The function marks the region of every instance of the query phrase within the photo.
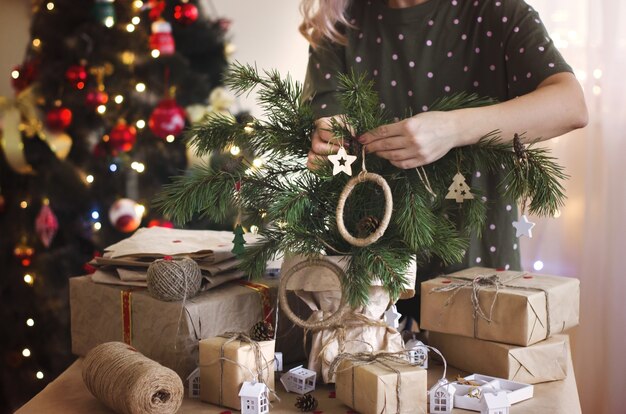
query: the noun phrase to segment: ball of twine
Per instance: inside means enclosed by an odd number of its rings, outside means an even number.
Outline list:
[[[108,342],[100,345],[92,349],[86,356],[83,362],[83,369],[82,374],[84,383],[91,393],[99,400],[117,413],[130,414],[175,414],[181,406],[184,394],[184,388],[181,378],[173,371],[146,357],[130,346],[120,342]]]
[[[184,258],[179,260],[171,260],[159,259],[152,262],[148,268],[147,275],[147,285],[150,295],[162,301],[178,301],[195,296],[200,290],[202,278],[201,271],[198,265],[194,260],[188,258]]]

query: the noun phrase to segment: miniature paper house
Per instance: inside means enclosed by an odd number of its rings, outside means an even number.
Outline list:
[[[501,391],[497,393],[491,393],[485,392],[483,393],[480,401],[481,405],[481,414],[509,414],[511,404],[510,403],[506,391]]]
[[[269,413],[269,408],[268,387],[263,383],[245,381],[242,385],[239,394],[241,401],[241,414],[264,414]]]
[[[444,379],[442,379],[429,390],[429,413],[434,414],[447,413],[451,413],[453,408],[454,394],[456,390],[454,386]]]
[[[200,370],[198,366],[187,378],[188,386],[188,398],[199,398],[200,392]]]
[[[285,374],[281,376],[280,381],[288,392],[294,392],[303,395],[314,390],[315,388],[316,372],[302,367],[301,365],[292,369]]]
[[[415,339],[411,339],[405,344],[405,348],[408,350],[408,354],[410,363],[417,365],[425,369],[429,368],[428,367],[428,350],[427,346],[420,341]]]

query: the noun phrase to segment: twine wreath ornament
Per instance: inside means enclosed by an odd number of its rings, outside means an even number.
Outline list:
[[[347,302],[343,294],[338,308],[336,312],[332,314],[327,318],[314,322],[305,321],[297,316],[291,309],[288,303],[287,294],[287,285],[292,276],[302,269],[312,267],[324,267],[328,269],[338,278],[341,285],[343,286],[343,279],[345,275],[344,271],[337,265],[327,260],[321,259],[309,259],[298,263],[292,267],[286,272],[282,274],[279,286],[279,301],[281,308],[289,319],[295,324],[307,330],[315,330],[324,329],[334,325],[340,321],[343,315],[348,308]]]
[[[336,208],[336,221],[339,233],[350,244],[357,247],[366,247],[376,242],[384,233],[389,225],[393,208],[393,199],[391,190],[387,182],[381,175],[367,171],[365,163],[365,148],[363,145],[362,152],[362,170],[358,175],[347,182],[339,197],[338,204]],[[356,186],[359,184],[368,181],[373,182],[382,188],[385,200],[385,208],[383,216],[377,229],[365,238],[354,237],[346,228],[344,222],[344,210],[346,201]]]
[[[147,285],[149,294],[158,300],[167,301],[178,301],[194,297],[199,291],[201,287],[202,277],[201,271],[197,263],[193,260],[188,258],[184,258],[176,260],[169,258],[164,259],[158,259],[151,263],[147,271]]]
[[[119,342],[108,342],[93,348],[84,359],[82,375],[85,385],[96,398],[117,413],[126,414],[175,414],[181,406],[184,394],[184,386],[179,376],[175,372],[144,356],[129,345]]]

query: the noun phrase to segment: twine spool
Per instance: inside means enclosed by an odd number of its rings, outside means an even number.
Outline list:
[[[364,170],[357,176],[348,181],[340,195],[336,211],[336,221],[339,233],[350,244],[357,247],[364,247],[375,243],[384,233],[389,225],[393,208],[393,198],[391,190],[386,180],[378,174],[368,172]],[[373,182],[382,188],[385,200],[385,208],[383,217],[377,229],[366,238],[358,238],[351,235],[345,226],[343,217],[345,204],[349,196],[357,185],[367,181]]]
[[[198,265],[194,260],[188,258],[184,258],[179,260],[169,260],[159,259],[152,262],[148,268],[147,275],[147,285],[149,294],[157,299],[164,301],[178,301],[195,296],[200,290],[202,278],[201,271]]]
[[[85,356],[82,374],[83,380],[88,389],[97,399],[116,412],[124,414],[175,414],[181,406],[184,394],[184,386],[179,376],[173,371],[146,357],[130,346],[120,342],[108,342],[94,348]]]
[[[340,321],[343,315],[348,308],[348,305],[343,294],[341,300],[340,304],[336,312],[332,314],[327,318],[316,322],[308,322],[298,317],[289,307],[287,295],[287,285],[290,278],[301,269],[312,267],[324,267],[332,271],[334,275],[338,278],[343,287],[342,279],[344,275],[344,271],[337,265],[327,260],[321,259],[310,259],[298,263],[289,269],[286,273],[282,274],[279,286],[279,302],[282,309],[288,318],[295,324],[305,329],[312,330],[324,329],[332,326]]]

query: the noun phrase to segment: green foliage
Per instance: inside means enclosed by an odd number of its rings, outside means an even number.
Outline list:
[[[367,302],[369,287],[374,279],[379,279],[393,298],[397,298],[403,289],[404,275],[412,259],[421,261],[435,255],[448,265],[461,261],[467,248],[470,234],[479,234],[485,224],[486,207],[477,189],[471,189],[476,197],[461,204],[444,199],[453,176],[458,172],[468,176],[478,169],[487,172],[507,170],[501,186],[502,194],[518,201],[528,200],[530,213],[551,214],[563,203],[564,197],[561,182],[566,176],[544,149],[529,146],[526,150],[526,161],[520,162],[509,143],[500,142],[497,131],[488,134],[476,145],[454,149],[436,162],[419,170],[399,170],[385,160],[369,155],[367,159],[367,170],[383,175],[391,187],[394,201],[392,220],[385,234],[375,244],[362,248],[351,246],[339,235],[336,224],[336,207],[339,196],[349,178],[344,173],[334,176],[327,164],[312,172],[305,167],[315,120],[309,103],[301,101],[302,87],[274,71],[260,72],[252,66],[235,64],[229,73],[225,83],[241,95],[256,89],[265,120],[256,119],[246,126],[235,124],[230,118],[218,115],[209,117],[189,131],[188,137],[199,153],[224,150],[234,145],[250,148],[266,162],[261,168],[241,164],[231,172],[215,171],[207,167],[196,168],[188,175],[176,178],[156,200],[164,212],[178,221],[189,220],[197,211],[217,220],[233,209],[241,209],[243,225],[259,225],[262,241],[247,247],[242,256],[242,269],[253,277],[261,277],[268,260],[284,252],[313,256],[321,254],[348,254],[351,259],[344,278],[345,290],[350,304],[357,306]],[[390,122],[381,108],[372,83],[363,76],[352,73],[340,76],[340,100],[344,108],[345,118],[332,124],[331,129],[337,138],[350,144],[349,152],[358,156],[352,170],[358,174],[362,161],[361,147],[352,137]],[[375,185],[364,183],[355,188],[346,204],[344,219],[347,229],[354,235],[363,220],[382,217],[384,202],[382,191]],[[431,110],[448,110],[494,104],[492,100],[469,94],[457,94],[432,103]],[[428,192],[425,176],[436,196]],[[236,182],[242,184],[239,192],[233,191]]]

